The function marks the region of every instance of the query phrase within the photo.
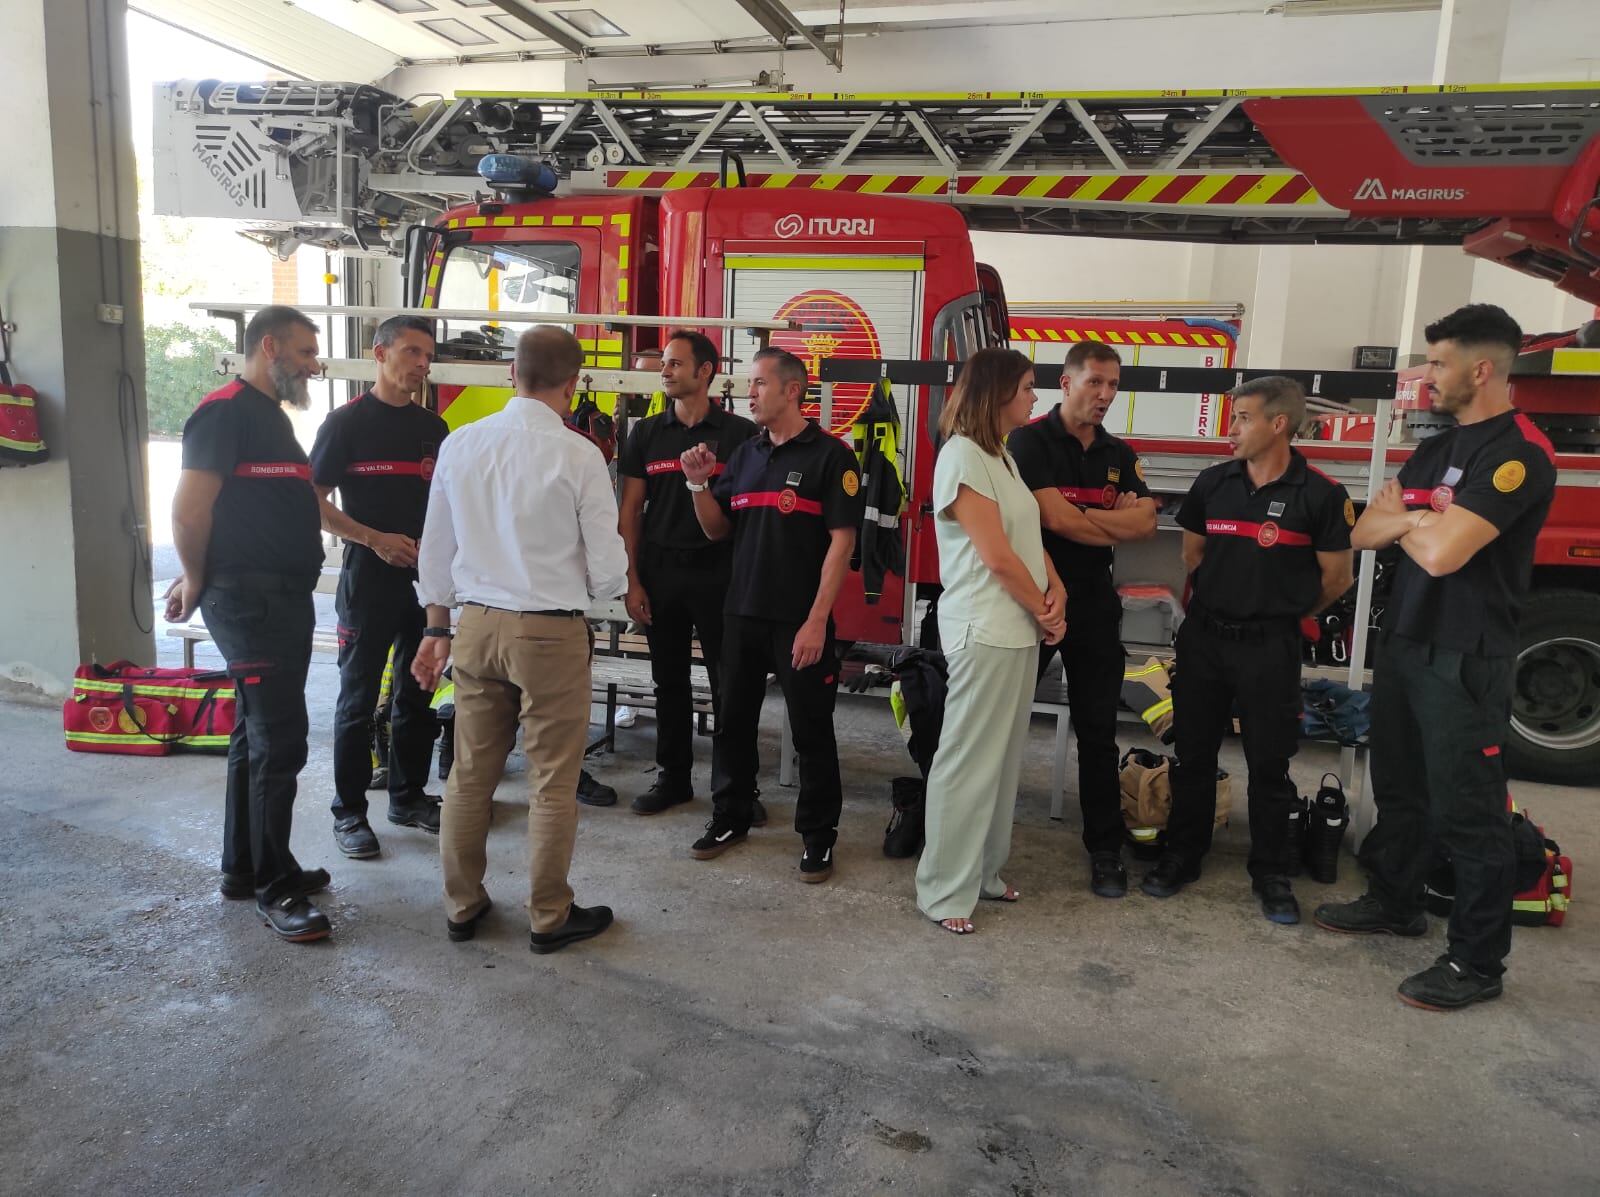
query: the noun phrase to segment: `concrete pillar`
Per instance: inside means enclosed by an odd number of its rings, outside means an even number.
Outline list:
[[[6,80],[5,168],[0,173],[0,307],[18,329],[12,339],[14,375],[38,390],[42,430],[52,457],[45,465],[0,470],[0,688],[61,694],[79,661],[153,660],[141,291],[135,178],[127,90],[124,0],[9,0],[0,6],[0,57]],[[102,322],[100,307],[120,305],[121,324]]]
[[[1398,345],[1401,365],[1424,361],[1426,351],[1425,326],[1470,300],[1476,262],[1461,249],[1452,247],[1412,247],[1408,252]],[[1443,0],[1432,77],[1434,84],[1498,82],[1501,76],[1510,0]]]

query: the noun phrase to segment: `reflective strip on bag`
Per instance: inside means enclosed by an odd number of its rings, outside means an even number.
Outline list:
[[[1141,717],[1145,722],[1150,723],[1164,715],[1171,713],[1173,709],[1173,699],[1169,697],[1158,702],[1141,712]]]

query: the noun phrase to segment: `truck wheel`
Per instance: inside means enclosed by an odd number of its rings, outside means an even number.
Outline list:
[[[1600,595],[1567,589],[1531,593],[1522,612],[1519,653],[1514,672],[1511,731],[1507,746],[1508,764],[1517,775],[1564,784],[1589,785],[1600,775]]]

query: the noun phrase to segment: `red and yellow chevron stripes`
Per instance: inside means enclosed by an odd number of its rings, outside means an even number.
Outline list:
[[[1280,207],[1319,204],[1323,202],[1308,180],[1296,171],[1251,172],[1093,173],[1061,174],[967,174],[957,175],[777,172],[747,175],[751,188],[813,190],[845,193],[958,197],[971,200],[1008,198],[1154,206],[1261,206]],[[665,191],[720,185],[716,171],[634,169],[607,171],[605,186],[618,191]]]
[[[1014,325],[1010,330],[1010,341],[1034,341],[1075,342],[1088,340],[1117,344],[1184,346],[1231,346],[1233,342],[1231,338],[1215,331],[1168,330],[1164,331],[1142,330],[1125,326],[1119,330],[1103,327],[1081,329]]]

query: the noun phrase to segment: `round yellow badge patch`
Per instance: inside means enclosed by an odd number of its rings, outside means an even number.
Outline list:
[[[860,482],[858,474],[852,470],[846,470],[842,477],[842,487],[846,494],[852,497],[856,496],[859,490]]]
[[[1352,499],[1346,498],[1344,505],[1344,517],[1348,526],[1354,527],[1356,520],[1355,508]]]
[[[1520,461],[1512,460],[1504,463],[1495,471],[1492,478],[1493,484],[1497,490],[1503,493],[1511,493],[1520,487],[1526,478],[1526,468]]]
[[[1134,467],[1135,472],[1138,478],[1142,480],[1146,477],[1142,459],[1136,459]]]

